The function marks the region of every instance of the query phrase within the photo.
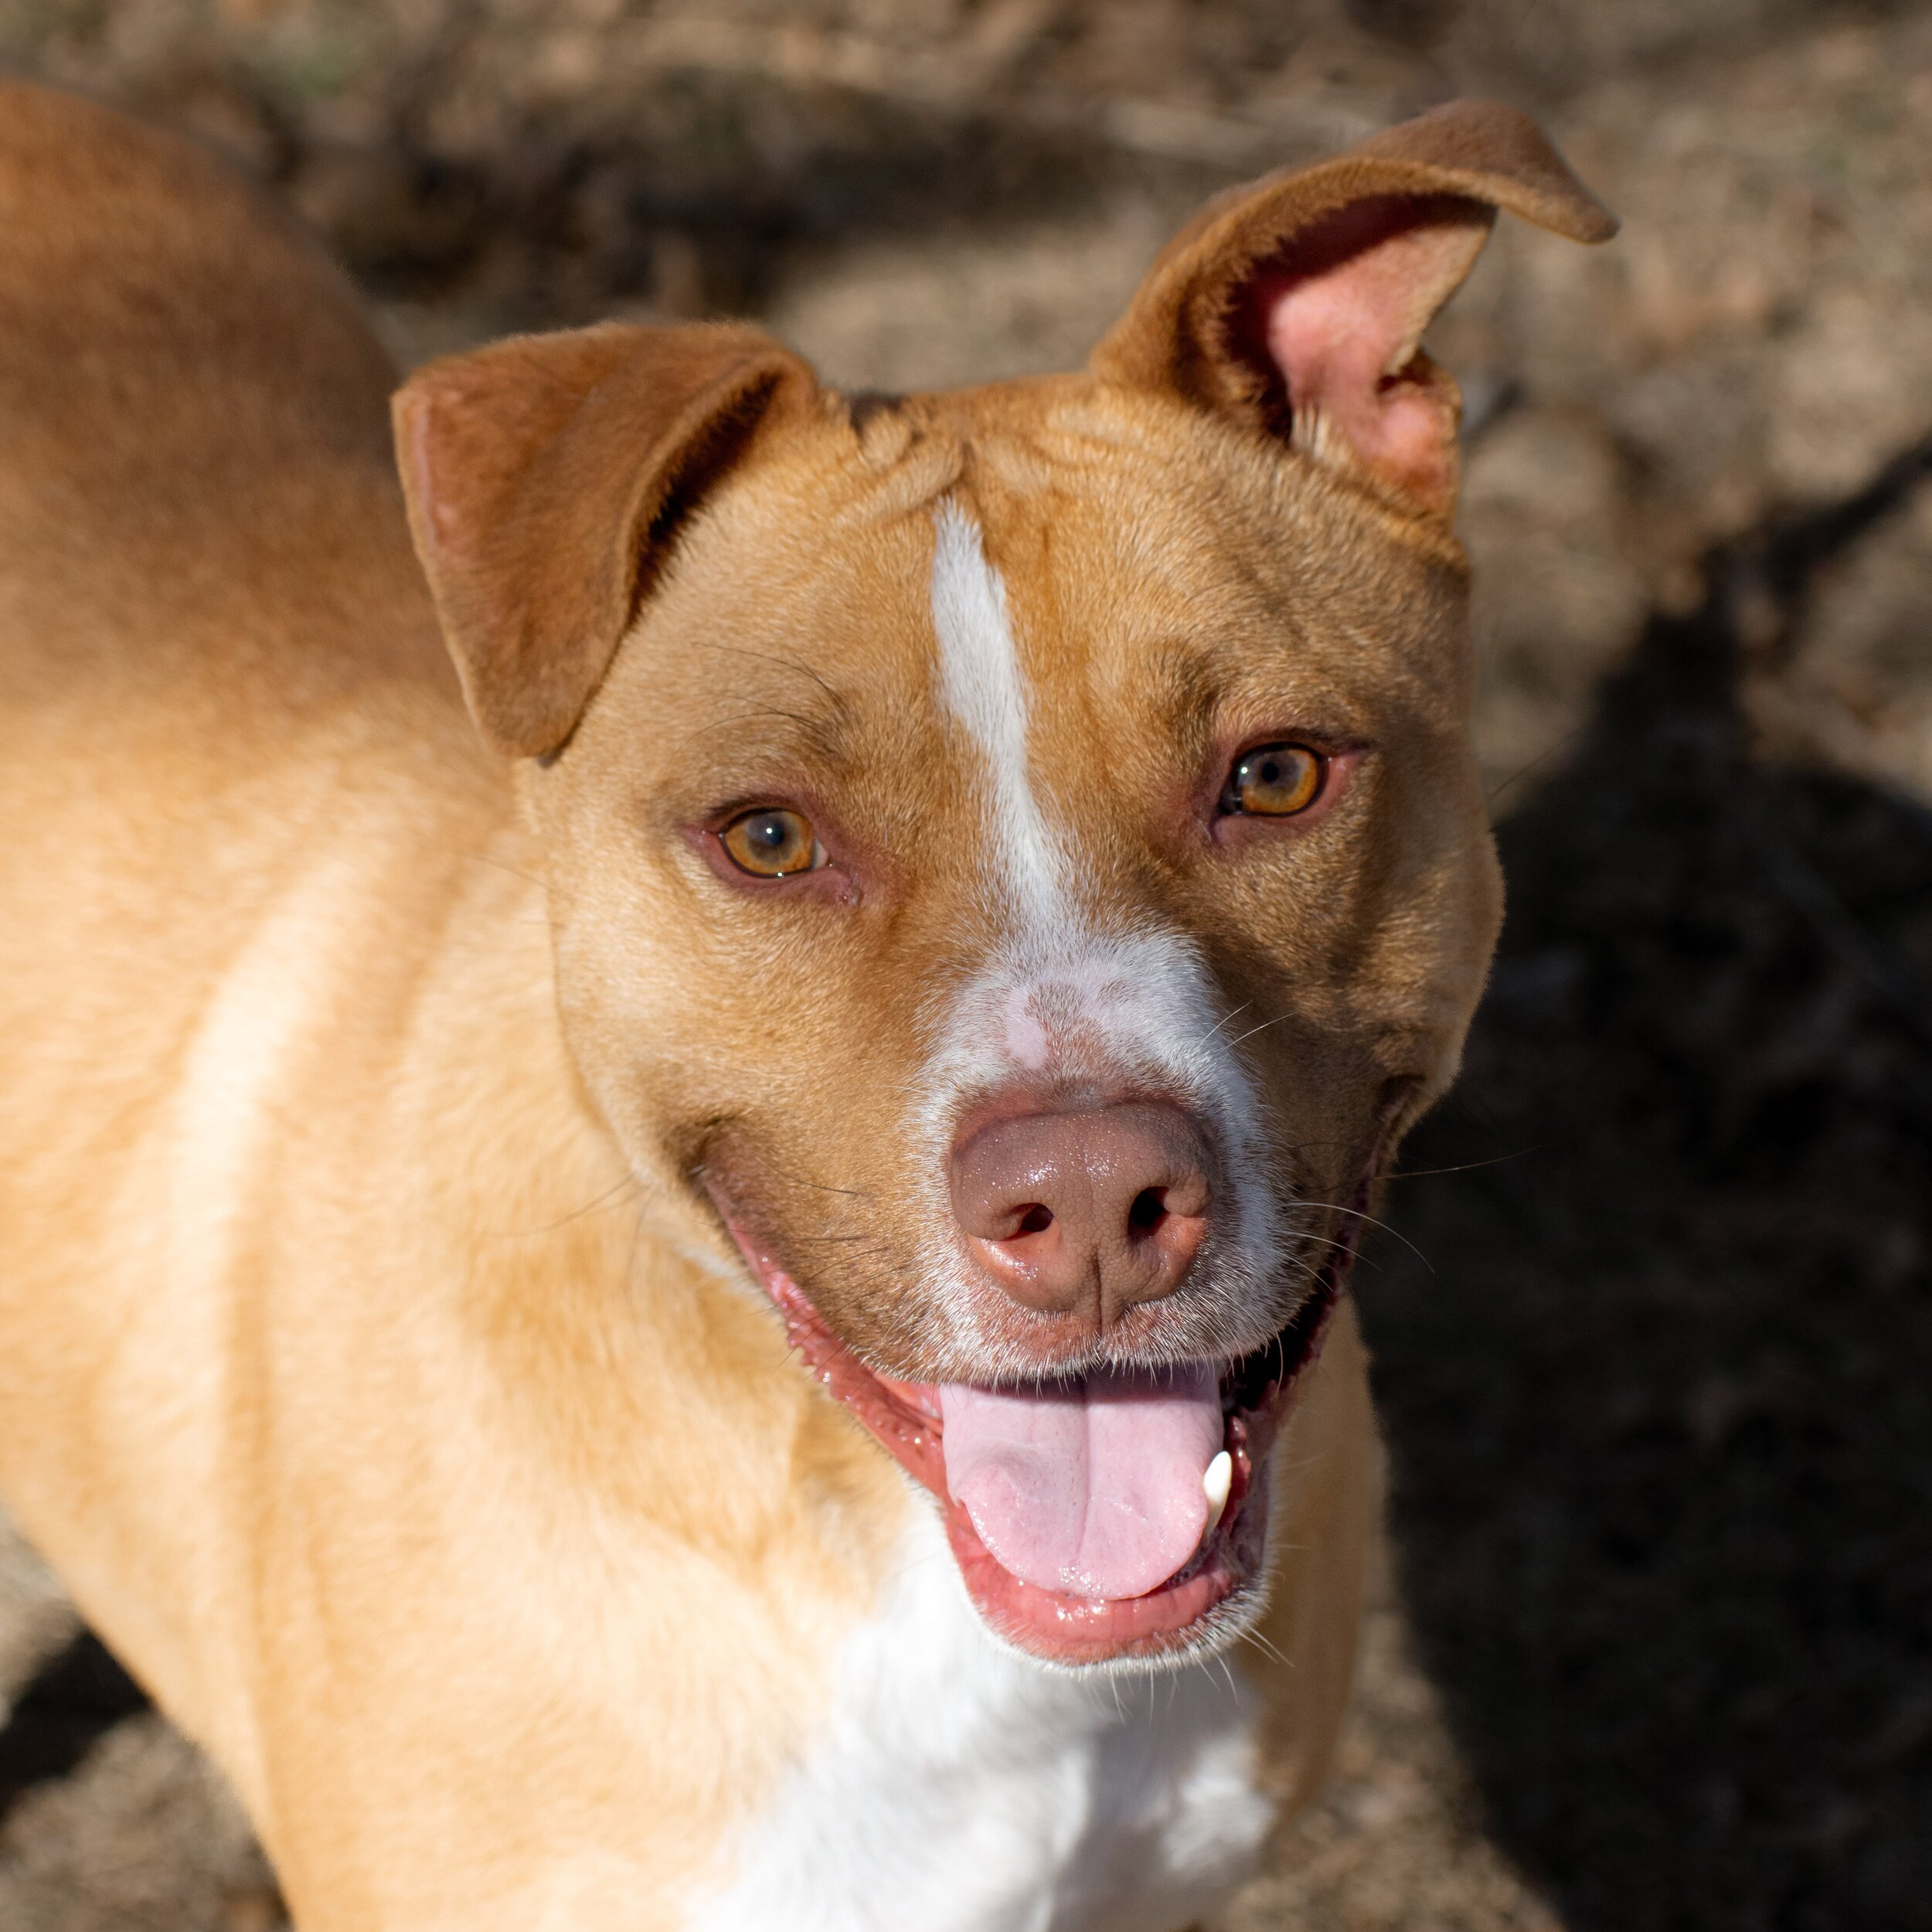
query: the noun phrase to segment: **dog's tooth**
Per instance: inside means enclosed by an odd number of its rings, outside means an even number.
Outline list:
[[[1226,1508],[1230,1491],[1232,1478],[1232,1461],[1229,1452],[1225,1449],[1217,1453],[1207,1466],[1202,1478],[1202,1488],[1209,1507],[1208,1519],[1202,1532],[1203,1539],[1215,1530]]]

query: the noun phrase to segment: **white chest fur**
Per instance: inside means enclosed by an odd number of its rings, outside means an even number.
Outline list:
[[[1224,1896],[1251,1869],[1272,1815],[1253,1778],[1257,1698],[1233,1666],[1216,1661],[1172,1673],[1090,1679],[1031,1662],[992,1640],[972,1609],[933,1512],[922,1507],[904,1551],[904,1567],[872,1617],[849,1638],[839,1658],[829,1719],[767,1807],[728,1845],[726,1887],[692,1912],[692,1932],[1175,1932]]]

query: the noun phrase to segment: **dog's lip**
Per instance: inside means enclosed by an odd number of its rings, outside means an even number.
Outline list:
[[[738,1247],[784,1318],[789,1342],[812,1372],[912,1477],[933,1493],[943,1510],[949,1542],[969,1594],[991,1628],[1018,1648],[1049,1662],[1073,1665],[1162,1655],[1198,1648],[1260,1573],[1267,1533],[1267,1454],[1303,1376],[1317,1357],[1353,1257],[1355,1214],[1311,1293],[1274,1338],[1221,1372],[1225,1444],[1233,1467],[1230,1495],[1219,1522],[1185,1566],[1155,1589],[1134,1598],[1088,1599],[1029,1584],[998,1564],[978,1535],[965,1508],[948,1495],[937,1386],[876,1372],[835,1335],[799,1284],[720,1199],[718,1206]]]

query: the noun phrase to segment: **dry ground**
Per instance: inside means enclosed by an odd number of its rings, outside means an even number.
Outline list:
[[[832,0],[647,5],[615,0],[0,0],[0,61],[138,106],[226,143],[291,195],[358,272],[408,359],[502,330],[600,316],[757,312],[841,379],[893,387],[1063,365],[1082,355],[1179,215],[1208,191],[1458,91],[1498,92],[1541,111],[1627,229],[1595,255],[1506,228],[1435,339],[1470,403],[1464,526],[1481,570],[1479,743],[1502,821],[1512,919],[1459,1095],[1417,1136],[1361,1287],[1393,1461],[1392,1545],[1335,1787],[1230,1926],[1359,1932],[1909,1932],[1932,1920],[1932,12],[1761,0]],[[13,1932],[250,1932],[275,1922],[271,1884],[219,1783],[84,1640],[27,1553],[0,1544],[0,1689],[20,1699],[0,1737],[0,1928]]]

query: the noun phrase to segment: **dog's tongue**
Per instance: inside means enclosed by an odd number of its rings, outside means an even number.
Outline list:
[[[1209,1512],[1202,1480],[1206,1467],[1223,1446],[1223,1424],[1215,1370],[1200,1364],[1172,1372],[1107,1372],[1029,1390],[996,1390],[947,1384],[939,1389],[947,1491],[966,1509],[981,1539],[1001,1566],[1028,1583],[1090,1598],[1128,1598],[1153,1590],[1185,1564],[1200,1542]]]

